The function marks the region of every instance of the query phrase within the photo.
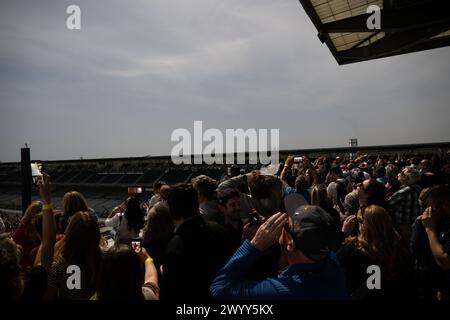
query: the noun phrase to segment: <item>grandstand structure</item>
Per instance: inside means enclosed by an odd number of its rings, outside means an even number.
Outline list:
[[[144,192],[141,196],[145,198],[151,197],[153,183],[157,181],[163,181],[169,184],[181,182],[188,182],[193,178],[200,175],[207,175],[215,179],[220,180],[226,177],[230,165],[223,164],[211,165],[204,164],[192,165],[173,165],[170,156],[159,156],[155,157],[141,157],[50,161],[34,160],[30,161],[43,163],[43,170],[51,176],[53,187],[53,200],[56,207],[61,207],[63,195],[69,191],[76,190],[82,192],[91,207],[100,213],[109,211],[128,197],[128,187],[133,186],[142,187]],[[357,155],[358,153],[399,157],[408,156],[429,156],[436,155],[442,157],[447,155],[450,151],[450,142],[422,144],[381,146],[368,146],[337,148],[309,149],[297,149],[280,151],[280,161],[284,160],[289,154],[300,155],[306,155],[312,159],[322,156],[348,158]],[[21,209],[21,162],[10,162],[8,163],[0,163],[0,209]],[[260,168],[261,164],[251,164],[233,165],[237,169],[242,169],[247,172],[251,170]],[[36,189],[32,194],[32,199],[39,199]]]
[[[437,48],[450,46],[450,2],[439,0],[299,0],[304,10],[318,31],[318,37],[321,42],[326,44],[339,65],[347,64]],[[372,29],[366,22],[375,13],[368,13],[368,7],[379,7],[380,27]]]

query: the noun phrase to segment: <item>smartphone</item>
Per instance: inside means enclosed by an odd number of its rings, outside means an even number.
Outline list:
[[[131,244],[132,248],[136,253],[140,253],[141,252],[141,248],[142,240],[140,239],[136,239],[132,240]]]
[[[33,184],[36,185],[41,182],[43,182],[42,165],[41,163],[31,163],[31,172]]]
[[[260,223],[258,222],[260,222],[258,217],[256,213],[252,212],[251,211],[248,215],[248,223],[250,223],[250,225],[255,225]]]
[[[303,157],[294,157],[294,162],[298,163],[302,163],[303,159]]]

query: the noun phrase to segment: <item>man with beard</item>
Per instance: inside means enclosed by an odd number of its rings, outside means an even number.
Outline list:
[[[230,251],[226,254],[230,258],[241,245],[243,241],[252,239],[258,229],[265,219],[254,209],[248,214],[249,218],[247,223],[244,226],[241,216],[241,208],[240,204],[241,196],[238,190],[232,188],[228,188],[218,192],[217,196],[218,206],[224,217],[224,224],[222,225],[226,231]],[[251,268],[247,274],[248,279],[260,280],[270,276],[275,276],[278,272],[278,262],[280,258],[280,245],[274,244],[260,256],[257,263]]]

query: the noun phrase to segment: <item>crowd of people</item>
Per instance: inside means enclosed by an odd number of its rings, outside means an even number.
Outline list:
[[[65,194],[61,211],[53,208],[51,194],[51,177],[45,174],[39,186],[41,200],[30,204],[17,226],[0,235],[0,299],[49,300],[187,300],[208,301],[219,299],[343,300],[348,299],[409,299],[450,300],[450,163],[437,157],[405,159],[363,155],[353,160],[321,157],[312,161],[306,157],[289,156],[275,175],[267,175],[258,170],[237,173],[219,182],[205,175],[194,177],[191,182],[168,185],[163,182],[155,182],[153,198],[144,202],[132,196],[112,210],[107,219],[98,219],[81,193],[75,191]],[[100,230],[104,227],[114,230],[110,246]]]
[[[0,211],[0,233],[9,232],[16,230],[20,222],[20,216],[17,214],[12,214],[8,212],[4,212]]]

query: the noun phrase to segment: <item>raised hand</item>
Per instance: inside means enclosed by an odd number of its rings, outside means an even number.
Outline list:
[[[43,178],[38,184],[40,195],[45,205],[46,204],[51,204],[51,187],[50,176],[47,174],[43,172]]]
[[[356,219],[356,215],[351,215],[345,219],[342,226],[342,232],[348,234],[349,234],[353,231],[357,220]]]
[[[279,212],[268,219],[263,223],[257,231],[254,237],[251,241],[252,245],[260,251],[264,251],[268,248],[274,244],[279,240],[282,230],[284,226],[288,221],[288,214]]]

